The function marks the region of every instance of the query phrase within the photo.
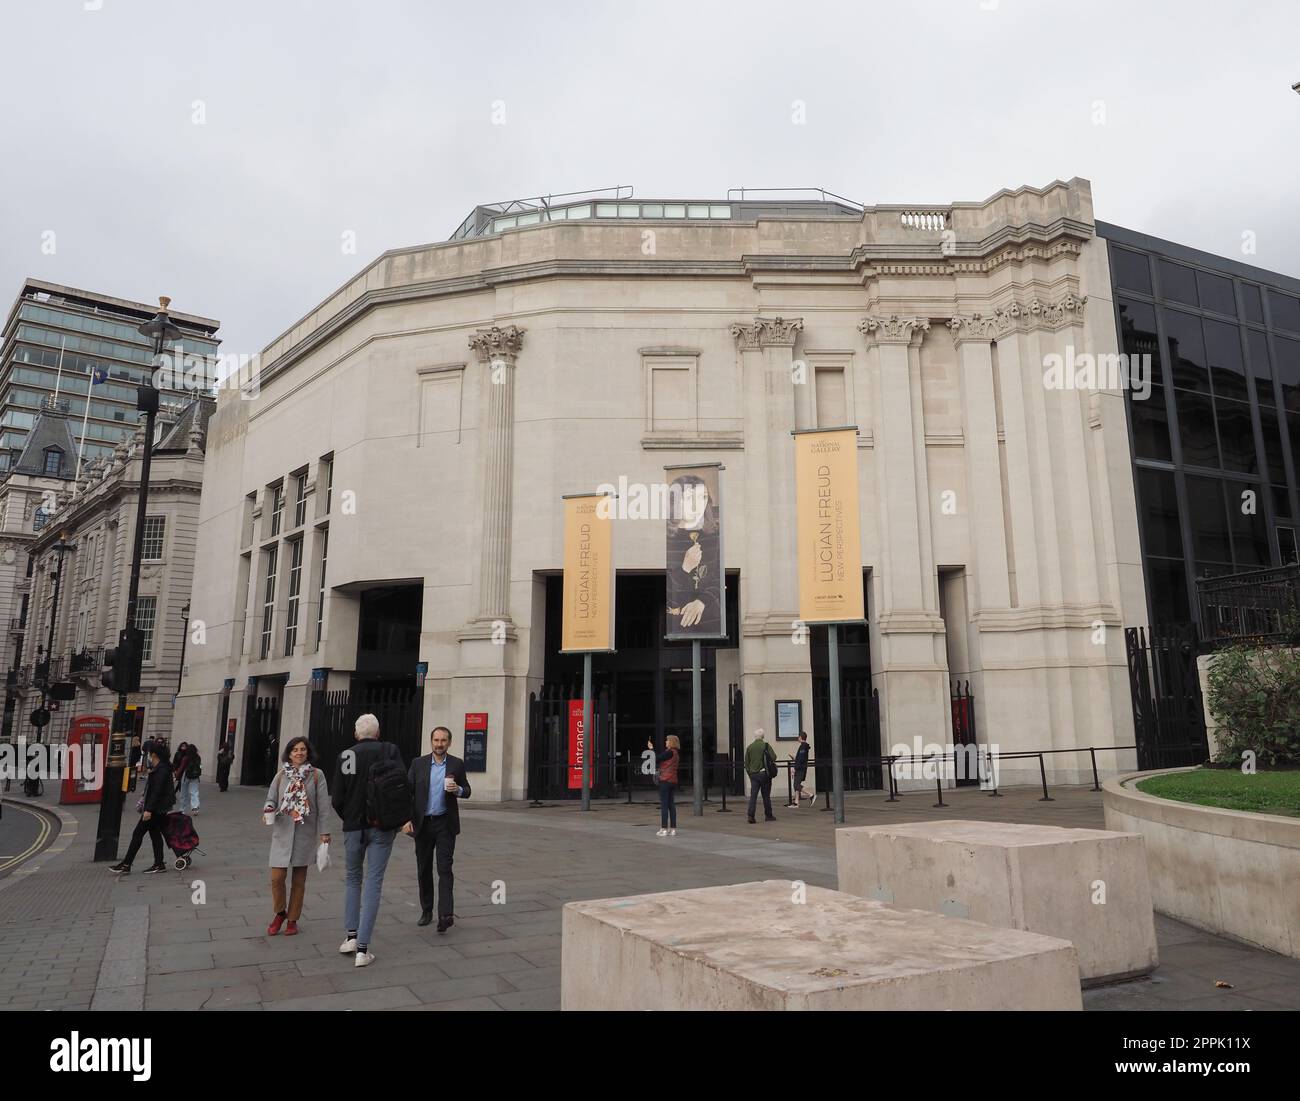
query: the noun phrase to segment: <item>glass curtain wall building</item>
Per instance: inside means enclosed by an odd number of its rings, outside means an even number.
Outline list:
[[[1097,233],[1107,239],[1121,349],[1130,357],[1150,355],[1150,387],[1129,387],[1127,400],[1140,528],[1152,623],[1198,621],[1195,578],[1297,562],[1297,462],[1300,458],[1300,280],[1100,222]]]
[[[137,429],[136,388],[151,371],[152,346],[138,331],[139,324],[153,316],[158,308],[30,279],[24,285],[9,314],[0,343],[0,476],[12,469],[45,400],[56,397],[66,410],[84,461],[110,455],[118,441],[130,436]],[[176,312],[172,316],[182,331],[183,355],[215,362],[219,342],[215,337],[219,322]]]

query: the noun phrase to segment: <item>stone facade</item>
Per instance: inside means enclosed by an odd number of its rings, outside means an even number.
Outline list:
[[[813,713],[809,648],[797,639],[792,430],[857,424],[872,677],[880,693],[884,745],[950,742],[949,677],[968,678],[979,702],[979,739],[1009,751],[1133,745],[1122,626],[1146,622],[1125,410],[1119,389],[1047,389],[1046,356],[1117,353],[1106,249],[1095,233],[1089,183],[1077,179],[940,208],[872,207],[859,214],[815,212],[722,222],[566,221],[385,254],[265,349],[258,396],[224,392],[211,422],[198,534],[192,616],[206,622],[207,644],[190,649],[178,712],[209,753],[224,714],[242,715],[248,692],[279,695],[282,739],[308,731],[312,669],[341,687],[357,664],[360,593],[396,581],[423,583],[418,658],[427,664],[422,731],[443,721],[457,733],[462,712],[490,713],[487,772],[474,780],[476,798],[521,798],[526,787],[527,696],[543,679],[546,576],[562,566],[561,496],[619,481],[659,483],[665,463],[725,462],[725,567],[740,575],[740,649],[719,657],[719,672],[744,684],[746,726],[770,728],[776,699],[798,699]],[[663,571],[663,522],[620,521],[614,536],[619,571]],[[299,594],[293,614],[282,582],[265,608],[267,555],[292,553],[285,536],[302,539]],[[268,521],[278,483],[291,513],[300,476],[306,516],[271,536]],[[1056,781],[1090,775],[1086,753],[1048,757]],[[1038,775],[1034,760],[1004,763],[1002,783]],[[1098,754],[1104,772],[1132,764],[1129,754]],[[273,646],[263,659],[260,631],[269,621]],[[284,646],[289,615],[303,625]]]
[[[59,741],[72,716],[95,714],[110,718],[118,698],[100,684],[104,648],[117,646],[119,632],[125,625],[140,478],[144,424],[131,440],[119,442],[111,459],[83,463],[80,479],[62,485],[55,508],[28,548],[33,558],[28,641],[23,661],[35,662],[36,646],[47,642],[54,575],[59,566],[55,544],[61,539],[75,548],[64,553],[54,634],[52,679],[73,682],[77,687],[76,700],[62,703],[50,726],[50,736]],[[131,704],[144,712],[136,727],[145,737],[185,740],[185,733],[175,729],[172,698],[178,684],[185,626],[184,612],[194,580],[194,546],[203,473],[205,421],[213,405],[211,399],[193,399],[185,409],[177,407],[160,418],[151,466],[145,549],[138,594],[148,610],[139,621],[151,636],[141,674],[141,690]],[[40,690],[28,674],[18,688],[16,734],[32,738],[27,716],[40,699]]]

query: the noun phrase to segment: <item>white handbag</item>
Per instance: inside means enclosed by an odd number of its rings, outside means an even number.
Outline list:
[[[321,842],[318,848],[316,860],[318,871],[322,872],[330,866],[331,860],[328,842]]]

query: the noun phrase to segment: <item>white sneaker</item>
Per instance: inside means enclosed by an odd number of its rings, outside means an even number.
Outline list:
[[[667,836],[668,832],[666,829],[661,828],[656,832],[656,836],[661,837]]]
[[[357,951],[355,959],[355,967],[363,967],[368,966],[374,962],[375,958],[374,954],[368,951],[364,952]]]
[[[358,945],[356,938],[348,938],[340,945],[339,950],[340,954],[356,954]]]
[[[678,831],[674,828],[669,831],[670,835],[675,837]]]

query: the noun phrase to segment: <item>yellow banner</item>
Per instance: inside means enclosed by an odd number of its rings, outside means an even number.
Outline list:
[[[856,428],[795,433],[796,523],[800,617],[806,624],[857,621],[864,619],[863,570],[861,561],[857,441]]]
[[[564,550],[562,652],[610,651],[614,650],[614,623],[615,573],[612,546],[613,518],[608,508],[598,510],[604,494],[564,498]]]

